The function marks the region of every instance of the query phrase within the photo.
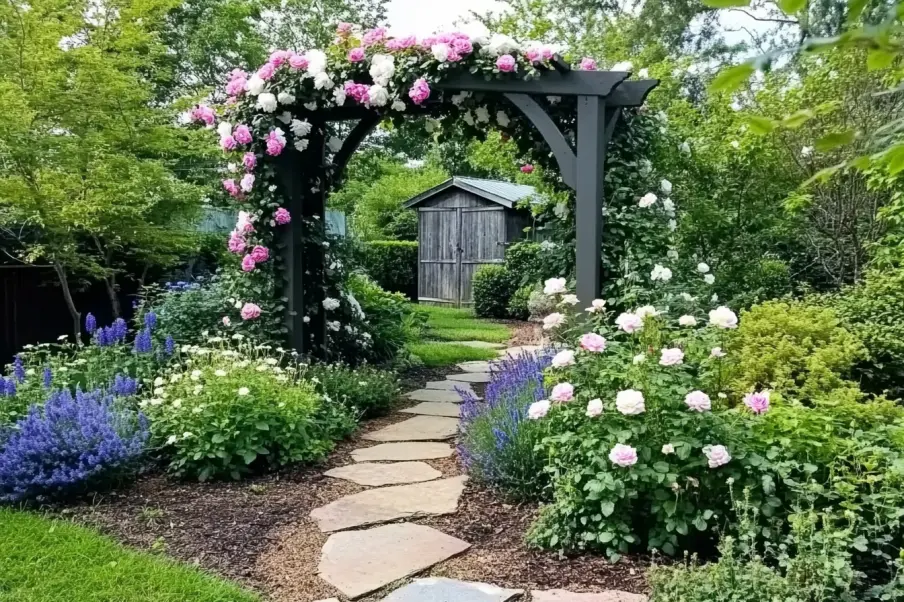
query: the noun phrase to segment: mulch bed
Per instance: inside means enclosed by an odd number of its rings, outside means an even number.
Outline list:
[[[317,566],[325,536],[307,516],[312,509],[366,488],[355,484],[322,476],[323,470],[351,463],[350,451],[376,443],[356,440],[341,442],[323,465],[273,473],[234,483],[176,482],[160,474],[146,474],[134,486],[57,511],[80,522],[92,525],[128,544],[143,549],[155,550],[238,581],[258,591],[273,602],[310,602],[339,594],[317,576]],[[577,591],[616,589],[644,592],[644,560],[627,558],[614,565],[599,557],[562,558],[558,554],[528,549],[523,536],[538,511],[534,504],[508,505],[488,490],[469,482],[454,515],[416,520],[473,544],[465,554],[434,567],[427,574],[493,583],[497,586],[542,589],[563,588]],[[421,368],[402,376],[405,390],[422,386],[428,380],[440,380],[450,371]],[[367,421],[360,432],[373,431],[411,416],[396,414]],[[447,477],[462,473],[454,458],[427,461]],[[378,601],[386,592],[363,598],[364,602]]]

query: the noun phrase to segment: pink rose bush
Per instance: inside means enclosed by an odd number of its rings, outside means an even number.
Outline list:
[[[261,314],[261,309],[258,305],[249,302],[244,304],[241,309],[240,314],[243,320],[251,320],[259,318]]]

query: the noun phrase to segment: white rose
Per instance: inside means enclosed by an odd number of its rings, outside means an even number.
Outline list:
[[[482,123],[488,123],[490,118],[488,110],[484,107],[480,106],[475,111],[476,121]]]
[[[399,99],[395,99],[391,105],[391,109],[395,111],[401,112],[405,111],[406,107],[405,103]]]
[[[801,153],[800,153],[802,157],[808,157],[812,155],[813,151],[813,147],[808,146],[804,146],[801,150]]]
[[[326,89],[328,90],[333,88],[335,84],[328,74],[325,72],[320,72],[314,76],[314,85],[315,89]]]
[[[738,324],[738,317],[733,311],[726,307],[722,306],[709,312],[709,321],[711,325],[721,328],[728,329],[736,328]]]
[[[333,94],[334,101],[337,106],[341,106],[344,105],[347,95],[342,87],[338,87],[334,89]]]
[[[216,130],[221,138],[229,136],[232,134],[232,125],[229,123],[224,121],[219,123]]]
[[[324,71],[327,61],[326,54],[320,50],[309,50],[305,55],[308,61],[307,73],[312,76],[316,76]]]
[[[291,122],[290,129],[295,136],[299,137],[303,137],[308,135],[311,131],[312,127],[310,123],[305,120],[304,121],[296,119],[293,119]]]
[[[643,68],[639,70],[637,74],[639,78],[644,79],[649,77],[649,73],[647,68]]]
[[[668,179],[663,179],[660,184],[660,187],[663,193],[667,195],[671,194],[673,187],[672,183]]]
[[[449,44],[439,43],[435,44],[431,47],[431,51],[434,58],[441,63],[447,62],[450,49]]]
[[[646,355],[644,354],[638,354],[633,357],[632,363],[636,365],[644,363],[646,360]]]
[[[552,367],[557,368],[562,368],[574,365],[575,363],[575,353],[571,350],[563,350],[556,354],[553,358],[551,362]]]
[[[256,74],[249,78],[246,84],[246,88],[250,95],[256,96],[262,93],[266,86],[266,81],[261,78]]]
[[[715,280],[715,278],[713,274],[705,274],[704,276],[704,280],[706,284],[710,285],[714,284]]]
[[[603,403],[601,399],[597,398],[589,401],[586,410],[585,415],[589,417],[597,417],[603,413]]]
[[[543,330],[549,330],[555,328],[563,324],[565,320],[565,316],[561,313],[555,312],[543,318]]]
[[[679,318],[678,322],[682,326],[691,327],[696,326],[697,322],[695,317],[690,315],[684,315]]]
[[[462,118],[465,122],[466,123],[471,126],[475,125],[475,121],[474,117],[471,112],[472,111],[467,111],[463,114]]]
[[[378,84],[373,84],[368,91],[368,95],[367,104],[371,106],[385,106],[389,100],[389,94],[386,88]]]
[[[641,392],[633,389],[629,389],[618,392],[616,398],[616,407],[619,412],[625,415],[637,415],[645,412],[645,405],[644,398]]]
[[[657,196],[651,192],[644,195],[638,202],[638,206],[642,208],[647,208],[655,204],[657,200]]]
[[[614,64],[610,70],[613,71],[623,71],[628,72],[632,71],[633,67],[632,63],[629,61],[625,61]]]
[[[262,93],[258,96],[257,107],[268,113],[274,113],[277,107],[277,98],[271,93]]]
[[[501,110],[497,112],[496,117],[497,122],[501,127],[506,127],[510,124],[510,120],[508,116],[505,112]]]
[[[285,105],[294,104],[296,100],[295,96],[289,93],[285,92],[280,92],[277,97],[279,103]]]
[[[562,294],[567,292],[566,283],[566,278],[551,278],[545,281],[543,291],[545,295]]]
[[[242,387],[238,389],[237,394],[240,396],[246,396],[250,394],[250,391],[248,387]]]
[[[334,136],[329,139],[327,144],[328,148],[333,152],[338,152],[342,147],[342,140],[335,136]]]
[[[710,270],[710,266],[704,262],[700,262],[697,266],[697,271],[702,274],[707,274]]]
[[[560,302],[562,304],[572,305],[572,306],[576,305],[579,301],[577,296],[573,294],[564,294]]]
[[[372,58],[369,72],[375,83],[383,86],[387,86],[395,71],[394,59],[393,55],[377,54]]]
[[[294,146],[297,151],[302,152],[308,148],[309,144],[309,139],[298,139],[294,142]]]

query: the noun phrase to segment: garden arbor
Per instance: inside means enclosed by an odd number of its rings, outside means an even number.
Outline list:
[[[601,241],[603,234],[604,164],[607,147],[623,109],[641,106],[649,92],[658,84],[658,80],[628,80],[630,72],[572,70],[557,58],[550,62],[553,68],[534,79],[489,79],[479,75],[466,74],[454,75],[434,84],[446,96],[459,92],[479,93],[502,97],[521,112],[546,142],[559,168],[562,182],[576,192],[576,254],[577,296],[586,307],[600,292]],[[342,106],[297,112],[314,126],[305,150],[283,153],[277,166],[291,215],[312,218],[324,215],[329,183],[338,181],[349,159],[365,138],[383,119],[386,112],[364,106]],[[283,256],[286,272],[287,325],[291,346],[300,351],[317,350],[324,340],[325,324],[321,312],[305,319],[303,308],[319,305],[322,301],[322,288],[317,280],[323,273],[323,250],[303,246],[306,235],[304,220],[294,220],[283,236]],[[576,143],[569,141],[539,101],[538,97],[574,97],[576,101]],[[327,159],[326,125],[337,121],[357,121],[339,147],[334,140],[332,165]],[[442,113],[444,101],[423,106],[423,113]]]

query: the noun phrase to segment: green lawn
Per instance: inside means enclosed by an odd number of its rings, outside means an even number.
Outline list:
[[[30,513],[0,509],[0,599],[4,602],[259,602],[260,598],[238,587],[194,569],[163,558],[130,550],[91,530],[62,521],[45,519]]]
[[[423,341],[409,345],[409,351],[422,359],[427,366],[445,366],[465,361],[494,359],[499,356],[496,350],[475,348],[449,343],[451,341],[481,341],[493,343],[504,343],[509,340],[511,333],[510,329],[504,325],[476,318],[472,310],[421,305],[417,308],[428,315],[427,328]]]

